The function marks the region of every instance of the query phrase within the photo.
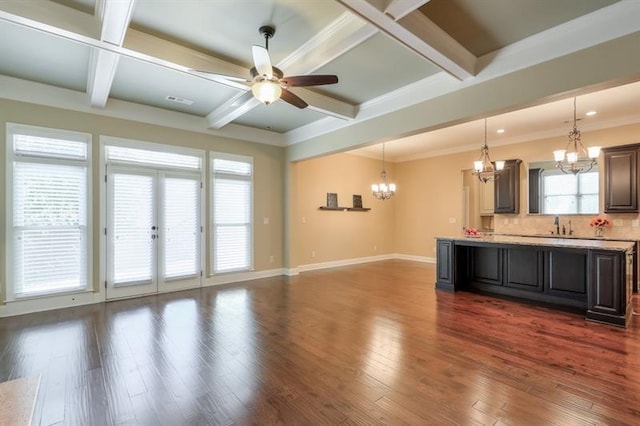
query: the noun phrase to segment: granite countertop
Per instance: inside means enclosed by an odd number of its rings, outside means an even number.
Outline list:
[[[484,235],[479,237],[469,237],[465,236],[449,237],[436,237],[439,238],[460,241],[465,241],[482,243],[505,244],[535,246],[546,246],[581,249],[596,249],[618,251],[634,250],[635,243],[630,241],[608,240],[598,240],[570,238],[538,237],[517,236],[495,235]]]

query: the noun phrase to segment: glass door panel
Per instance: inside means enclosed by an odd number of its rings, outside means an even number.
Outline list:
[[[161,265],[160,290],[163,291],[200,286],[200,249],[201,245],[200,202],[201,189],[199,175],[163,172],[161,176],[161,207],[160,211],[161,231],[159,236],[161,245]]]
[[[157,216],[156,201],[157,173],[153,171],[143,171],[110,167],[107,180],[107,204],[108,208],[107,223],[108,259],[107,290],[107,298],[125,297],[156,292],[158,288],[157,283]]]

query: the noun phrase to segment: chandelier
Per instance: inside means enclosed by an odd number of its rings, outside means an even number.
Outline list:
[[[384,201],[391,198],[395,193],[396,189],[396,185],[393,183],[387,184],[387,177],[385,167],[385,146],[383,143],[382,169],[380,175],[381,179],[381,183],[375,184],[372,185],[372,194],[376,199]]]
[[[491,160],[487,143],[487,120],[485,117],[484,122],[484,143],[481,149],[480,159],[474,162],[474,170],[472,174],[477,176],[482,183],[486,183],[497,179],[501,171],[504,169],[505,161],[495,161],[495,167]]]
[[[577,127],[576,104],[576,98],[574,97],[573,129],[569,133],[569,141],[565,149],[553,151],[556,167],[560,169],[562,172],[567,174],[571,173],[575,175],[582,172],[585,173],[591,170],[597,163],[597,158],[600,153],[600,146],[585,148],[581,142],[581,134]]]

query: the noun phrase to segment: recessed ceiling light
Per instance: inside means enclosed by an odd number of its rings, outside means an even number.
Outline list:
[[[503,128],[499,128],[501,129],[497,129],[496,133],[501,134],[505,132],[505,129]]]
[[[586,116],[593,116],[597,114],[597,112],[592,110],[593,111],[590,111],[586,112]]]

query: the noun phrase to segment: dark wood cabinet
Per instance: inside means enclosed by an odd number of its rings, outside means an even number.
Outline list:
[[[623,250],[590,249],[578,247],[559,247],[547,245],[530,245],[489,242],[472,239],[439,239],[437,241],[437,275],[436,288],[451,291],[467,289],[536,301],[585,311],[587,319],[625,327],[630,316],[633,275],[633,249]]]
[[[529,214],[537,214],[542,213],[542,186],[543,182],[542,178],[544,169],[540,168],[533,168],[529,169],[528,178],[528,186]]]
[[[539,292],[543,291],[544,279],[543,280],[544,266],[544,252],[540,250],[532,248],[512,248],[505,251],[505,275],[504,286],[507,287]]]
[[[547,261],[549,273],[547,277],[546,290],[549,294],[560,297],[568,297],[585,301],[587,298],[587,278],[588,274],[587,265],[587,252],[578,250],[567,251],[558,249],[549,251]]]
[[[479,283],[499,286],[503,285],[503,260],[502,249],[495,247],[475,247],[471,254],[471,279],[475,282]]]
[[[626,256],[622,253],[602,251],[592,251],[589,256],[591,285],[589,289],[587,318],[599,321],[621,325],[625,325],[626,312],[629,308],[630,286],[631,279],[630,275],[625,273]]]
[[[454,249],[454,241],[438,239],[436,246],[436,256],[437,260],[436,271],[436,288],[449,291],[454,291],[454,283],[455,275],[454,264],[455,266],[454,257],[455,254]]]
[[[517,159],[513,160],[506,160],[504,169],[496,180],[494,188],[494,212],[500,214],[518,214],[520,202],[520,168],[521,160]]]
[[[637,192],[638,184],[638,145],[624,146],[604,149],[604,162],[605,203],[604,211],[607,213],[626,212],[638,212],[638,196]]]

